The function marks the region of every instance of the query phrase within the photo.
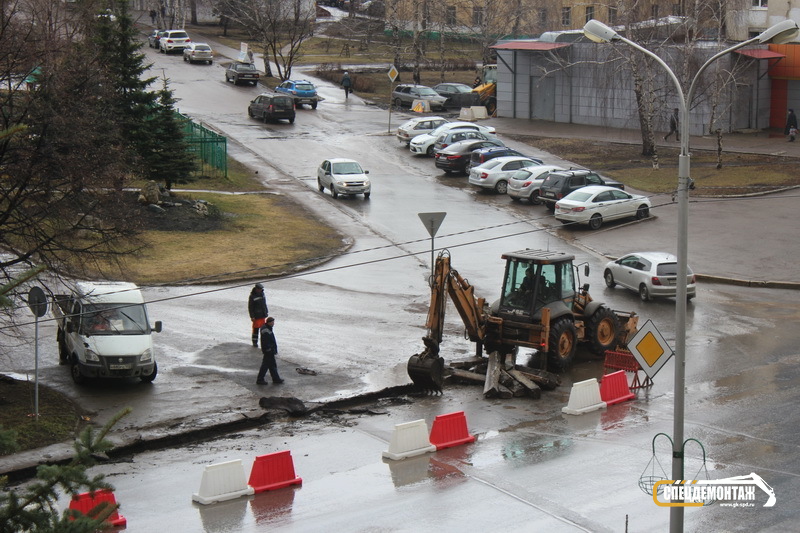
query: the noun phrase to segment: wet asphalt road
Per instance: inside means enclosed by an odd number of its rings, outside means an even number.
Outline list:
[[[325,100],[316,111],[301,111],[294,125],[266,125],[246,119],[246,103],[259,89],[224,85],[221,68],[183,65],[179,57],[151,56],[168,70],[183,112],[200,117],[242,143],[230,150],[259,169],[267,184],[296,198],[351,236],[356,254],[348,254],[298,278],[270,281],[266,289],[275,315],[285,386],[256,387],[254,376],[261,357],[248,344],[248,322],[243,308],[250,286],[147,289],[151,319],[164,321],[166,330],[156,338],[162,372],[151,388],[135,382],[77,390],[56,361],[53,325],[42,324],[42,379],[85,403],[99,422],[126,404],[135,408],[114,436],[122,442],[153,438],[263,415],[257,400],[263,396],[294,396],[312,405],[409,382],[404,371],[408,356],[421,350],[430,244],[417,212],[448,211],[436,245],[451,248],[455,265],[489,300],[498,293],[502,251],[527,247],[565,250],[590,263],[592,294],[617,309],[632,310],[654,321],[669,342],[674,338],[674,303],[668,300],[643,303],[632,293],[603,287],[601,256],[640,239],[669,246],[673,232],[666,216],[590,236],[578,232],[578,242],[561,227],[548,232],[544,209],[473,191],[432,171],[430,159],[412,158],[385,134],[387,114],[354,100],[346,103],[337,88],[320,84]],[[369,403],[369,410],[322,412],[296,420],[277,420],[262,427],[179,448],[145,453],[95,469],[108,475],[132,532],[166,527],[189,531],[598,531],[665,531],[669,515],[638,488],[638,480],[651,462],[654,435],[672,432],[672,362],[665,365],[652,388],[638,392],[637,400],[579,417],[561,415],[572,383],[602,374],[600,362],[583,355],[556,391],[543,393],[543,399],[483,400],[479,387],[451,387],[441,396],[411,396]],[[793,292],[703,284],[687,315],[687,436],[704,442],[710,478],[758,472],[777,491],[778,503],[774,509],[735,510],[718,507],[686,510],[687,530],[791,530],[798,514],[791,501],[798,488],[798,448],[793,439],[797,420],[798,342],[796,304]],[[205,507],[190,503],[205,465],[241,458],[247,473],[255,455],[290,449],[302,486]],[[381,459],[395,424],[463,410],[476,443],[396,463]],[[330,153],[358,158],[370,171],[376,188],[369,202],[358,199],[333,200],[316,192],[313,176],[316,164]],[[474,348],[461,335],[463,328],[451,308],[443,354],[448,360],[468,356]],[[702,453],[687,447],[687,478],[702,468]],[[669,448],[659,437],[655,455],[669,473]],[[28,461],[64,451],[56,448],[28,455]],[[294,367],[314,368],[318,376],[298,375]],[[31,368],[22,361],[15,370]]]

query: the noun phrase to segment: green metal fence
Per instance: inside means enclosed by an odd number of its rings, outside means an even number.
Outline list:
[[[196,174],[221,176],[227,178],[227,138],[201,125],[194,122],[188,117],[182,114],[178,113],[184,126],[185,139],[189,145],[189,149],[196,157],[200,164]]]

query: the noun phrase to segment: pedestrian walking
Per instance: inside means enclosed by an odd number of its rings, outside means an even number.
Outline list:
[[[274,317],[268,317],[265,324],[260,329],[261,348],[263,356],[262,361],[257,377],[256,383],[260,385],[268,384],[265,380],[268,371],[274,384],[280,384],[285,381],[280,378],[277,366],[276,357],[278,354],[278,349],[273,330],[275,320]]]
[[[149,11],[149,15],[151,19],[151,22],[154,26],[156,22],[157,12],[153,9],[152,9]]]
[[[793,109],[789,109],[784,133],[789,136],[788,142],[792,142],[795,141],[797,135],[798,129],[797,117],[796,116]]]
[[[670,131],[664,137],[665,142],[674,132],[676,136],[676,141],[680,142],[680,133],[678,132],[679,120],[679,109],[675,108],[672,114],[669,119],[669,123]]]
[[[267,300],[261,283],[256,283],[250,293],[248,301],[248,308],[249,314],[252,324],[252,343],[253,347],[258,347],[259,333],[261,327],[265,324],[266,320],[269,315],[268,311]]]
[[[347,71],[345,71],[340,85],[344,88],[345,93],[345,97],[348,98],[348,94],[352,92],[352,81]]]

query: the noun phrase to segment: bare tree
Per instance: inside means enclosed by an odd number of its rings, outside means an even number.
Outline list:
[[[272,76],[270,60],[275,63],[278,77],[282,80],[290,79],[294,63],[300,56],[300,49],[302,42],[313,34],[316,16],[315,4],[306,0],[222,0],[224,11],[232,19],[243,25],[252,38],[259,43],[264,52],[265,71]]]

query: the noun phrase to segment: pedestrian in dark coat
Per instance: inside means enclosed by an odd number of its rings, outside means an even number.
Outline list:
[[[347,71],[345,71],[342,79],[341,84],[344,89],[346,98],[347,98],[350,92],[352,92],[352,81]]]
[[[795,141],[798,129],[798,125],[797,118],[795,114],[793,109],[789,109],[784,133],[789,136],[789,142]]]
[[[261,348],[263,356],[256,383],[262,385],[268,383],[264,380],[268,371],[274,384],[280,384],[285,381],[280,378],[277,367],[276,357],[278,353],[278,349],[273,330],[275,320],[274,317],[268,317],[264,326],[260,327]]]
[[[151,22],[154,26],[156,22],[157,12],[153,9],[152,9],[149,11],[149,15],[151,19]]]
[[[253,288],[249,296],[248,305],[249,315],[252,322],[252,343],[254,347],[258,347],[259,333],[260,328],[264,325],[268,316],[269,316],[267,303],[262,284],[258,283]]]
[[[665,142],[674,132],[676,135],[676,139],[679,143],[680,139],[680,134],[678,130],[679,122],[679,109],[675,108],[672,114],[669,119],[669,124],[670,130],[664,137]]]

